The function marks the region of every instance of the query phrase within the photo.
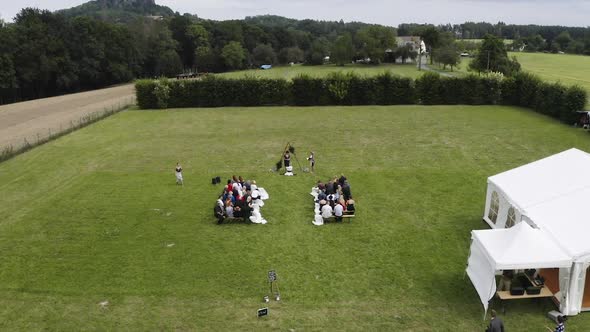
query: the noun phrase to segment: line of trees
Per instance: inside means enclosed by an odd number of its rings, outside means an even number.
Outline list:
[[[484,22],[466,22],[462,24],[448,24],[436,26],[436,29],[442,32],[450,32],[459,39],[482,39],[487,35],[493,35],[503,39],[510,39],[514,41],[512,45],[512,50],[521,50],[529,52],[564,52],[568,53],[590,55],[590,28],[586,27],[523,25],[507,24],[503,22],[499,22],[495,24]],[[417,24],[400,24],[397,30],[399,35],[413,35],[423,27],[423,25]],[[468,50],[477,47],[476,45],[468,45],[463,49]]]
[[[103,87],[144,77],[174,76],[184,71],[217,72],[254,67],[263,64],[305,63],[312,65],[324,64],[325,58],[335,51],[337,63],[345,64],[357,59],[371,59],[372,64],[389,60],[385,56],[385,49],[396,49],[395,28],[361,23],[328,22],[309,20],[293,20],[275,16],[249,17],[243,20],[216,21],[200,19],[193,15],[175,15],[159,19],[138,15],[122,23],[115,23],[107,18],[98,19],[91,15],[72,16],[67,11],[54,13],[44,10],[26,8],[17,14],[12,24],[0,24],[0,103],[5,103]]]
[[[27,8],[18,13],[13,23],[0,23],[0,104],[102,87],[144,77],[174,76],[184,71],[215,72],[256,67],[262,64],[278,64],[301,63],[316,65],[325,63],[326,56],[330,56],[330,62],[342,65],[355,61],[376,64],[383,62],[405,61],[418,57],[414,43],[398,45],[395,36],[420,36],[427,45],[430,61],[452,68],[458,64],[460,51],[467,49],[467,44],[458,44],[455,39],[461,37],[482,37],[484,32],[505,38],[519,36],[530,50],[565,49],[584,53],[590,50],[590,29],[557,27],[521,26],[469,22],[461,25],[446,25],[402,24],[395,28],[356,22],[299,20],[270,15],[247,17],[243,20],[214,21],[187,14],[183,15],[146,16],[145,10],[135,15],[125,15],[125,20],[121,20],[121,10],[112,11],[119,16],[109,18],[108,11],[100,10],[101,15],[86,13],[82,5],[74,12],[62,11],[55,13],[37,9]],[[157,8],[167,14],[166,7]]]

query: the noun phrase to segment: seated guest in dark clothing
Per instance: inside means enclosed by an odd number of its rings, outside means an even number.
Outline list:
[[[325,183],[324,185],[321,181],[318,181],[317,186],[320,191],[325,191],[326,189]]]
[[[350,185],[349,187],[348,183],[344,183],[346,184],[342,185],[342,189],[343,195],[345,200],[347,200],[351,198],[351,194]]]
[[[248,217],[245,215],[247,211],[246,206],[247,208],[248,204],[245,199],[237,199],[234,208],[234,216],[238,218],[243,218]]]
[[[338,183],[342,186],[346,183],[347,178],[343,175],[340,175],[342,176],[338,179]]]
[[[250,204],[252,200],[251,196],[248,196],[241,207],[241,211],[244,218],[244,219],[248,219],[251,215],[251,208]]]
[[[327,196],[324,192],[320,192],[318,195],[317,200],[319,201],[323,200],[327,200]]]
[[[233,214],[234,218],[243,218],[243,215],[240,204],[236,203],[236,204],[233,208]]]
[[[329,181],[326,185],[326,190],[325,190],[327,195],[329,195],[334,194],[336,189],[335,184],[333,181]]]
[[[346,211],[350,213],[354,214],[355,208],[355,202],[351,196],[346,202]]]

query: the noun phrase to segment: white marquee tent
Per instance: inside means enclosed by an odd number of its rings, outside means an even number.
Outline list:
[[[586,273],[590,263],[590,210],[586,209],[590,201],[590,177],[586,175],[590,167],[590,154],[576,149],[571,149],[560,153],[491,177],[489,177],[484,219],[494,230],[473,231],[472,236],[471,254],[469,258],[467,272],[479,295],[486,310],[488,301],[493,297],[496,289],[494,274],[500,270],[509,269],[540,268],[559,268],[559,291],[554,296],[560,304],[560,311],[570,316],[589,309],[583,307]]]
[[[571,266],[571,259],[544,231],[530,227],[525,221],[509,229],[487,230],[472,230],[472,241],[471,252],[468,262],[467,273],[478,293],[486,311],[489,302],[496,293],[496,284],[495,275],[497,271],[536,268],[567,268]]]

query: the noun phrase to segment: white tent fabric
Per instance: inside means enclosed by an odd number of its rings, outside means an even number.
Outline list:
[[[492,299],[496,291],[495,272],[501,270],[514,270],[518,269],[567,267],[571,267],[571,257],[559,247],[547,233],[539,229],[534,229],[524,221],[511,228],[491,230],[476,230],[472,231],[471,253],[468,262],[467,273],[478,293],[485,310],[487,311],[488,302]]]
[[[590,212],[586,209],[590,203],[590,187],[557,198],[545,203],[529,208],[527,211],[526,219],[533,223],[538,227],[547,231],[564,250],[576,260],[590,254],[590,241],[588,237],[590,234]]]
[[[488,183],[493,184],[510,203],[516,207],[524,214],[528,208],[533,206],[579,190],[585,188],[590,188],[590,177],[586,175],[590,167],[590,154],[580,150],[573,148],[554,155],[493,176],[488,178]]]
[[[525,222],[522,222],[511,228],[494,230],[476,230],[472,231],[473,241],[479,243],[484,250],[494,270],[510,270],[530,268],[547,268],[570,267],[572,262],[571,257],[559,246],[558,246],[547,232],[539,229],[534,229]]]

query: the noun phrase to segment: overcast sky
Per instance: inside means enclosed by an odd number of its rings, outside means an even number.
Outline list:
[[[157,4],[165,5],[178,12],[196,14],[200,17],[219,20],[241,18],[254,15],[271,14],[300,19],[307,18],[325,20],[357,21],[395,26],[401,23],[431,23],[435,24],[452,23],[462,23],[466,21],[484,21],[492,23],[502,21],[508,24],[534,24],[545,25],[590,26],[590,0],[418,0],[264,0],[156,0]],[[21,8],[29,6],[52,10],[67,8],[87,2],[83,0],[0,0],[0,18],[10,21]]]

